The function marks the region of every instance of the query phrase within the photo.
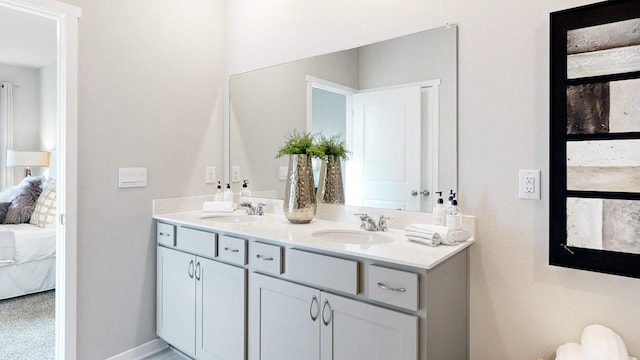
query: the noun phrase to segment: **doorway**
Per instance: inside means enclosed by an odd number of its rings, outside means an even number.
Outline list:
[[[54,21],[57,36],[55,47],[56,57],[55,72],[56,76],[55,87],[56,91],[55,104],[55,128],[54,135],[57,160],[52,170],[57,174],[57,192],[55,225],[56,233],[55,280],[56,284],[55,303],[55,359],[76,359],[76,247],[77,211],[76,206],[77,190],[77,26],[81,10],[74,6],[53,0],[0,0],[0,10],[10,10]]]

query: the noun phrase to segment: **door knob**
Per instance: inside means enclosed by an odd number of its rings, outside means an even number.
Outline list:
[[[418,194],[422,194],[422,196],[429,196],[430,194],[429,190],[426,189],[421,192],[417,192],[419,191],[417,190],[413,189],[415,190],[411,190],[411,195],[414,196],[418,196]]]

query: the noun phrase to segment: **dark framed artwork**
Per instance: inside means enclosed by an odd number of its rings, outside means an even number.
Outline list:
[[[550,120],[550,235],[549,264],[640,278],[640,0],[612,0],[551,13],[550,86],[551,97]]]

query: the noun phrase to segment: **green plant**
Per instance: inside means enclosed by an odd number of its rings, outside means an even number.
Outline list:
[[[340,135],[334,135],[330,137],[327,137],[323,134],[320,135],[320,140],[317,145],[318,151],[325,155],[332,155],[340,158],[343,160],[348,160],[350,153],[346,148],[345,142],[340,139]]]
[[[315,135],[307,132],[294,129],[285,136],[286,142],[278,151],[276,158],[288,155],[305,154],[312,157],[321,158],[325,155],[315,144]]]

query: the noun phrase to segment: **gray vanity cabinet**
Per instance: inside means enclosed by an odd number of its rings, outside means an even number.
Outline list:
[[[288,360],[311,359],[327,360],[356,359],[379,360],[415,360],[418,356],[418,317],[358,301],[286,281],[252,273],[250,277],[249,308],[249,360]]]
[[[216,234],[192,229],[181,232],[179,227],[177,249],[158,245],[157,284],[157,332],[159,337],[191,357],[204,360],[215,359],[245,359],[245,332],[246,312],[245,305],[247,277],[245,269],[181,251],[179,249],[180,240],[188,242],[190,238],[210,239],[214,243],[200,249],[214,249]],[[215,249],[210,255],[214,257]]]

